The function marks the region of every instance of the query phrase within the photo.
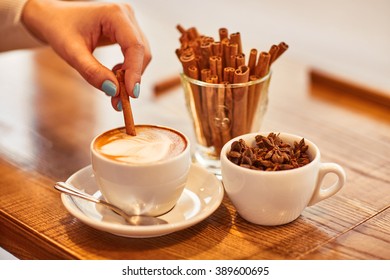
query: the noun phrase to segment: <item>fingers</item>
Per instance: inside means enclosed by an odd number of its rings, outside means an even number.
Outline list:
[[[111,104],[113,108],[117,111],[122,111],[122,105],[120,99],[120,97],[118,96],[114,96],[116,97],[112,97],[111,100]]]
[[[124,8],[127,16],[119,18],[114,22],[115,31],[115,39],[121,47],[122,52],[124,56],[124,61],[122,68],[125,72],[125,83],[126,89],[129,95],[134,98],[138,98],[140,91],[141,76],[151,59],[151,54],[149,45],[135,18],[130,6],[124,4]]]
[[[121,89],[118,89],[117,95],[112,97],[111,100],[111,104],[114,109],[118,111],[122,111],[122,107],[121,100],[119,93],[119,90]],[[122,69],[122,67],[123,63],[118,63],[120,64],[116,64],[112,69],[112,72],[115,73],[116,73],[117,70]]]
[[[95,87],[101,90],[111,97],[118,95],[118,82],[114,73],[103,65],[93,56],[91,52],[87,46],[81,43],[74,43],[70,46],[68,46],[67,51],[68,55],[63,55],[70,65],[76,69],[86,81]]]
[[[150,62],[152,57],[150,47],[145,35],[140,27],[130,6],[129,5],[125,6],[129,9],[129,15],[132,20],[133,24],[134,22],[134,27],[138,30],[139,34],[141,37],[144,47],[144,52],[143,69],[142,73]]]

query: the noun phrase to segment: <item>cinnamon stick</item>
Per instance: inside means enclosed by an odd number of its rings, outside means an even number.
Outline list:
[[[236,55],[232,55],[231,54],[230,59],[228,64],[230,68],[231,67],[235,69],[237,68],[236,61]]]
[[[217,75],[217,56],[211,56],[209,59],[209,63],[210,67],[211,75]]]
[[[225,108],[224,110],[219,112],[219,116],[218,116],[221,120],[221,140],[222,138],[221,144],[222,146],[232,138],[231,130],[232,122],[231,114],[233,106],[232,91],[229,82],[225,81],[224,83],[223,81],[224,87],[220,89],[219,93],[218,91],[219,101],[218,105],[221,105],[220,108]]]
[[[271,54],[266,52],[261,52],[259,56],[258,62],[255,69],[255,75],[259,76],[260,78],[267,74],[268,73],[271,59]]]
[[[200,87],[200,91],[201,113],[203,123],[202,121],[201,125],[203,130],[205,141],[205,146],[210,147],[208,146],[212,146],[212,138],[210,125],[208,119],[209,121],[209,114],[212,113],[208,110],[208,106],[210,95],[211,95],[209,87],[202,87],[204,86]],[[211,70],[209,69],[202,69],[201,72],[200,76],[202,81],[207,82],[211,77]]]
[[[228,60],[230,56],[229,43],[229,39],[227,38],[223,38],[225,39],[221,40],[221,48],[222,54],[221,52],[222,63],[222,67],[224,68],[228,66]]]
[[[238,136],[247,133],[247,120],[248,98],[248,87],[239,87],[233,89],[233,120],[232,133],[232,137]],[[233,80],[235,84],[240,83],[244,83],[248,82],[249,76],[249,67],[248,68],[245,64],[234,71],[234,78]]]
[[[222,61],[221,57],[217,56],[211,56],[209,60],[210,69],[211,71],[211,75],[217,75],[218,79],[218,83],[220,80],[221,82],[223,78],[222,69]]]
[[[191,66],[197,66],[197,64],[195,56],[193,52],[192,51],[190,52],[183,52],[180,56],[180,60],[182,64],[183,70],[183,71],[187,76],[189,75],[188,68]]]
[[[287,50],[289,46],[284,42],[280,42],[278,45],[278,49],[271,62],[270,62],[271,64],[277,59]]]
[[[196,28],[194,27],[192,27],[188,29],[187,32],[189,36],[190,39],[193,40],[199,37],[199,34]]]
[[[269,53],[271,57],[270,62],[271,65],[273,61],[275,61],[277,54],[279,50],[279,46],[277,45],[272,45],[269,50]]]
[[[218,91],[219,89],[215,87],[206,87],[205,92],[206,92],[205,99],[205,105],[207,109],[208,118],[207,119],[208,126],[210,130],[210,134],[211,140],[210,146],[214,147],[216,157],[220,153],[222,146],[222,140],[217,113],[218,111],[218,104],[219,100],[218,99],[219,95]],[[211,83],[213,84],[217,83],[217,76],[213,75],[206,80],[207,83]]]
[[[129,96],[125,88],[124,77],[124,70],[120,69],[116,71],[116,76],[118,80],[119,84],[120,99],[121,99],[125,125],[126,133],[132,136],[135,136],[136,134],[132,112],[132,111],[130,103]]]
[[[252,129],[254,122],[254,118],[258,118],[257,113],[261,104],[267,96],[263,96],[263,94],[266,94],[263,89],[264,89],[264,84],[266,82],[260,83],[255,85],[253,90],[251,100],[248,118],[250,121],[248,128]],[[271,56],[268,52],[261,52],[259,56],[258,62],[255,69],[255,74],[250,77],[251,80],[261,79],[269,73]]]
[[[226,67],[224,68],[223,81],[230,83],[233,83],[233,78],[235,70],[235,68],[231,67]]]
[[[222,58],[219,56],[217,56],[216,61],[217,67],[217,71],[218,81],[222,81],[223,77],[223,73]]]
[[[238,53],[238,45],[235,43],[229,43],[229,54],[228,52],[229,57],[226,60],[228,66],[236,68],[235,65],[235,58]],[[226,58],[226,53],[225,56]]]
[[[237,68],[243,65],[245,65],[245,56],[242,52],[241,54],[236,55],[235,59],[236,61],[235,60],[236,68]]]
[[[181,34],[185,34],[186,30],[179,24],[177,24],[176,27]]]
[[[219,29],[219,36],[221,43],[223,39],[228,38],[228,29],[224,27],[223,27]]]
[[[211,44],[212,48],[212,55],[215,56],[219,56],[219,58],[222,54],[222,49],[221,42],[214,42]]]
[[[193,79],[198,80],[199,80],[199,69],[194,65],[190,65],[192,66],[188,67],[188,76]]]
[[[238,53],[242,53],[242,45],[240,32],[235,32],[237,33],[233,33],[230,35],[230,39],[231,43],[237,44],[238,49]]]
[[[168,91],[180,85],[180,76],[176,75],[172,76],[157,82],[154,86],[154,94],[155,96],[159,96]]]
[[[240,83],[244,83],[248,82],[249,78],[249,67],[245,65],[242,65],[236,69],[234,73],[234,77],[233,81],[235,84]]]
[[[257,59],[257,53],[258,53],[257,49],[253,49],[255,48],[251,49],[248,61],[248,66],[250,69],[250,75],[254,75],[255,74],[255,70]]]
[[[200,69],[209,68],[209,60],[212,55],[211,43],[207,41],[203,42],[200,47],[201,47],[200,68],[202,68]]]
[[[226,37],[223,42],[222,40],[223,52],[223,63],[224,67],[229,67],[230,65],[230,44],[228,39]]]
[[[206,147],[209,141],[206,137],[207,133],[202,125],[206,122],[205,116],[203,115],[201,95],[201,90],[199,86],[195,84],[189,84],[190,88],[185,91],[191,95],[186,98],[187,104],[190,108],[189,112],[192,112],[192,116],[194,121],[195,133],[198,142]],[[198,81],[200,76],[198,68],[195,66],[190,66],[188,69],[189,77]]]
[[[201,72],[200,76],[202,81],[206,82],[211,76],[211,70],[209,69],[202,69]]]

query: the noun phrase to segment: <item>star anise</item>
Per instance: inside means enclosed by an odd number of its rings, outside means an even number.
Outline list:
[[[294,142],[294,147],[291,154],[291,161],[294,167],[300,167],[305,165],[310,162],[310,161],[309,157],[307,153],[308,147],[309,146],[305,144],[304,138],[298,143],[299,142]]]
[[[257,135],[255,138],[256,147],[250,147],[241,139],[232,143],[231,148],[227,155],[229,160],[238,165],[246,168],[269,171],[286,170],[300,167],[310,162],[310,158],[307,152],[308,148],[303,138],[299,143],[295,141],[293,147],[281,139],[278,134],[271,133],[267,136]]]
[[[264,147],[267,149],[267,153],[265,154],[264,159],[271,160],[274,164],[279,163],[277,164],[282,164],[285,162],[289,161],[289,157],[290,145],[284,143],[280,137],[274,133],[270,133],[267,137],[261,136],[262,137],[257,137],[256,142],[257,146]]]

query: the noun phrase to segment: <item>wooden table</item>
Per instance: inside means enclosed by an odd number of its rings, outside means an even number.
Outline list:
[[[347,182],[344,188],[333,197],[306,209],[298,219],[290,224],[276,227],[265,227],[248,223],[239,216],[226,195],[220,207],[209,217],[193,227],[161,237],[140,239],[126,238],[99,231],[84,224],[68,213],[61,202],[59,193],[53,189],[54,182],[67,179],[72,173],[89,164],[89,142],[99,132],[122,124],[121,114],[112,111],[107,96],[87,84],[49,49],[0,54],[0,240],[0,246],[22,259],[390,259],[390,108],[373,102],[350,97],[324,86],[310,84],[308,67],[283,57],[275,66],[271,84],[269,108],[261,129],[271,131],[285,131],[301,135],[317,143],[321,150],[323,161],[337,162],[346,169]],[[180,87],[155,99],[150,89],[155,81],[146,75],[140,99],[133,102],[135,121],[162,124],[180,129],[194,140],[191,123],[184,104],[183,92]]]

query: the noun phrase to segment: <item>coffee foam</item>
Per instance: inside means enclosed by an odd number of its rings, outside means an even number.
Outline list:
[[[181,153],[186,148],[186,140],[180,135],[173,131],[166,128],[151,126],[136,126],[136,136],[127,135],[123,130],[113,130],[99,137],[95,143],[95,149],[101,154],[107,158],[131,164],[144,164],[156,162],[173,157]]]

